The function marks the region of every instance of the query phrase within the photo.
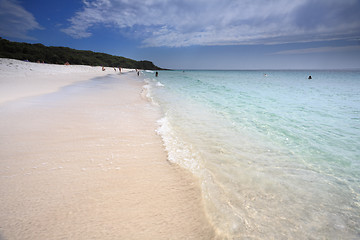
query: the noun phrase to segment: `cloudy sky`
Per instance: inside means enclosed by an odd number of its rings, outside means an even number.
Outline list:
[[[9,40],[43,44],[49,46],[65,46],[78,49],[89,50],[123,56],[139,60],[150,60],[160,67],[179,69],[309,69],[360,68],[360,0],[64,0],[60,1],[50,0],[0,0],[0,36]]]

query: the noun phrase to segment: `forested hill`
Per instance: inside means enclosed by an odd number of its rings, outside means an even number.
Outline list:
[[[27,60],[31,62],[37,62],[37,61],[54,64],[64,64],[67,62],[72,65],[82,65],[99,66],[118,67],[138,69],[157,70],[162,70],[149,61],[138,61],[118,56],[109,55],[109,54],[81,50],[77,50],[66,47],[48,47],[41,44],[34,44],[14,42],[4,39],[0,37],[0,58],[9,58],[21,60]]]

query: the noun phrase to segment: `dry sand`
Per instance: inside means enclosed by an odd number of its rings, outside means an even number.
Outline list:
[[[160,138],[155,132],[156,120],[160,118],[159,110],[141,97],[142,81],[132,72],[120,75],[110,68],[103,72],[100,67],[96,68],[84,66],[62,66],[28,63],[5,59],[0,59],[0,193],[0,239],[209,239],[214,238],[214,233],[205,215],[198,181],[190,173],[175,165],[169,163]]]

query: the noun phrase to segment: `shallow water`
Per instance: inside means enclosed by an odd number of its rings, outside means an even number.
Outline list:
[[[153,73],[145,72],[148,94],[154,103],[160,105],[164,116],[159,122],[158,132],[162,137],[170,160],[190,170],[201,179],[203,195],[206,203],[207,212],[218,232],[222,237],[237,238],[305,238],[354,239],[360,236],[360,71],[177,71],[161,71],[158,78],[154,78]],[[312,80],[307,79],[308,75],[312,75]]]

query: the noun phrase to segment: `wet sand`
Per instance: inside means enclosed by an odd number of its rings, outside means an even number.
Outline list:
[[[69,78],[63,86],[53,85],[40,93],[32,92],[28,89],[23,93],[23,97],[15,96],[0,104],[0,239],[210,239],[214,237],[214,233],[205,215],[198,181],[193,175],[174,164],[169,163],[160,138],[154,130],[158,127],[155,121],[161,117],[158,109],[141,97],[141,93],[143,82],[132,72],[120,75],[109,71],[105,73],[94,73],[93,78],[76,80],[76,74],[57,74],[59,78]],[[32,74],[21,69],[31,78]]]

